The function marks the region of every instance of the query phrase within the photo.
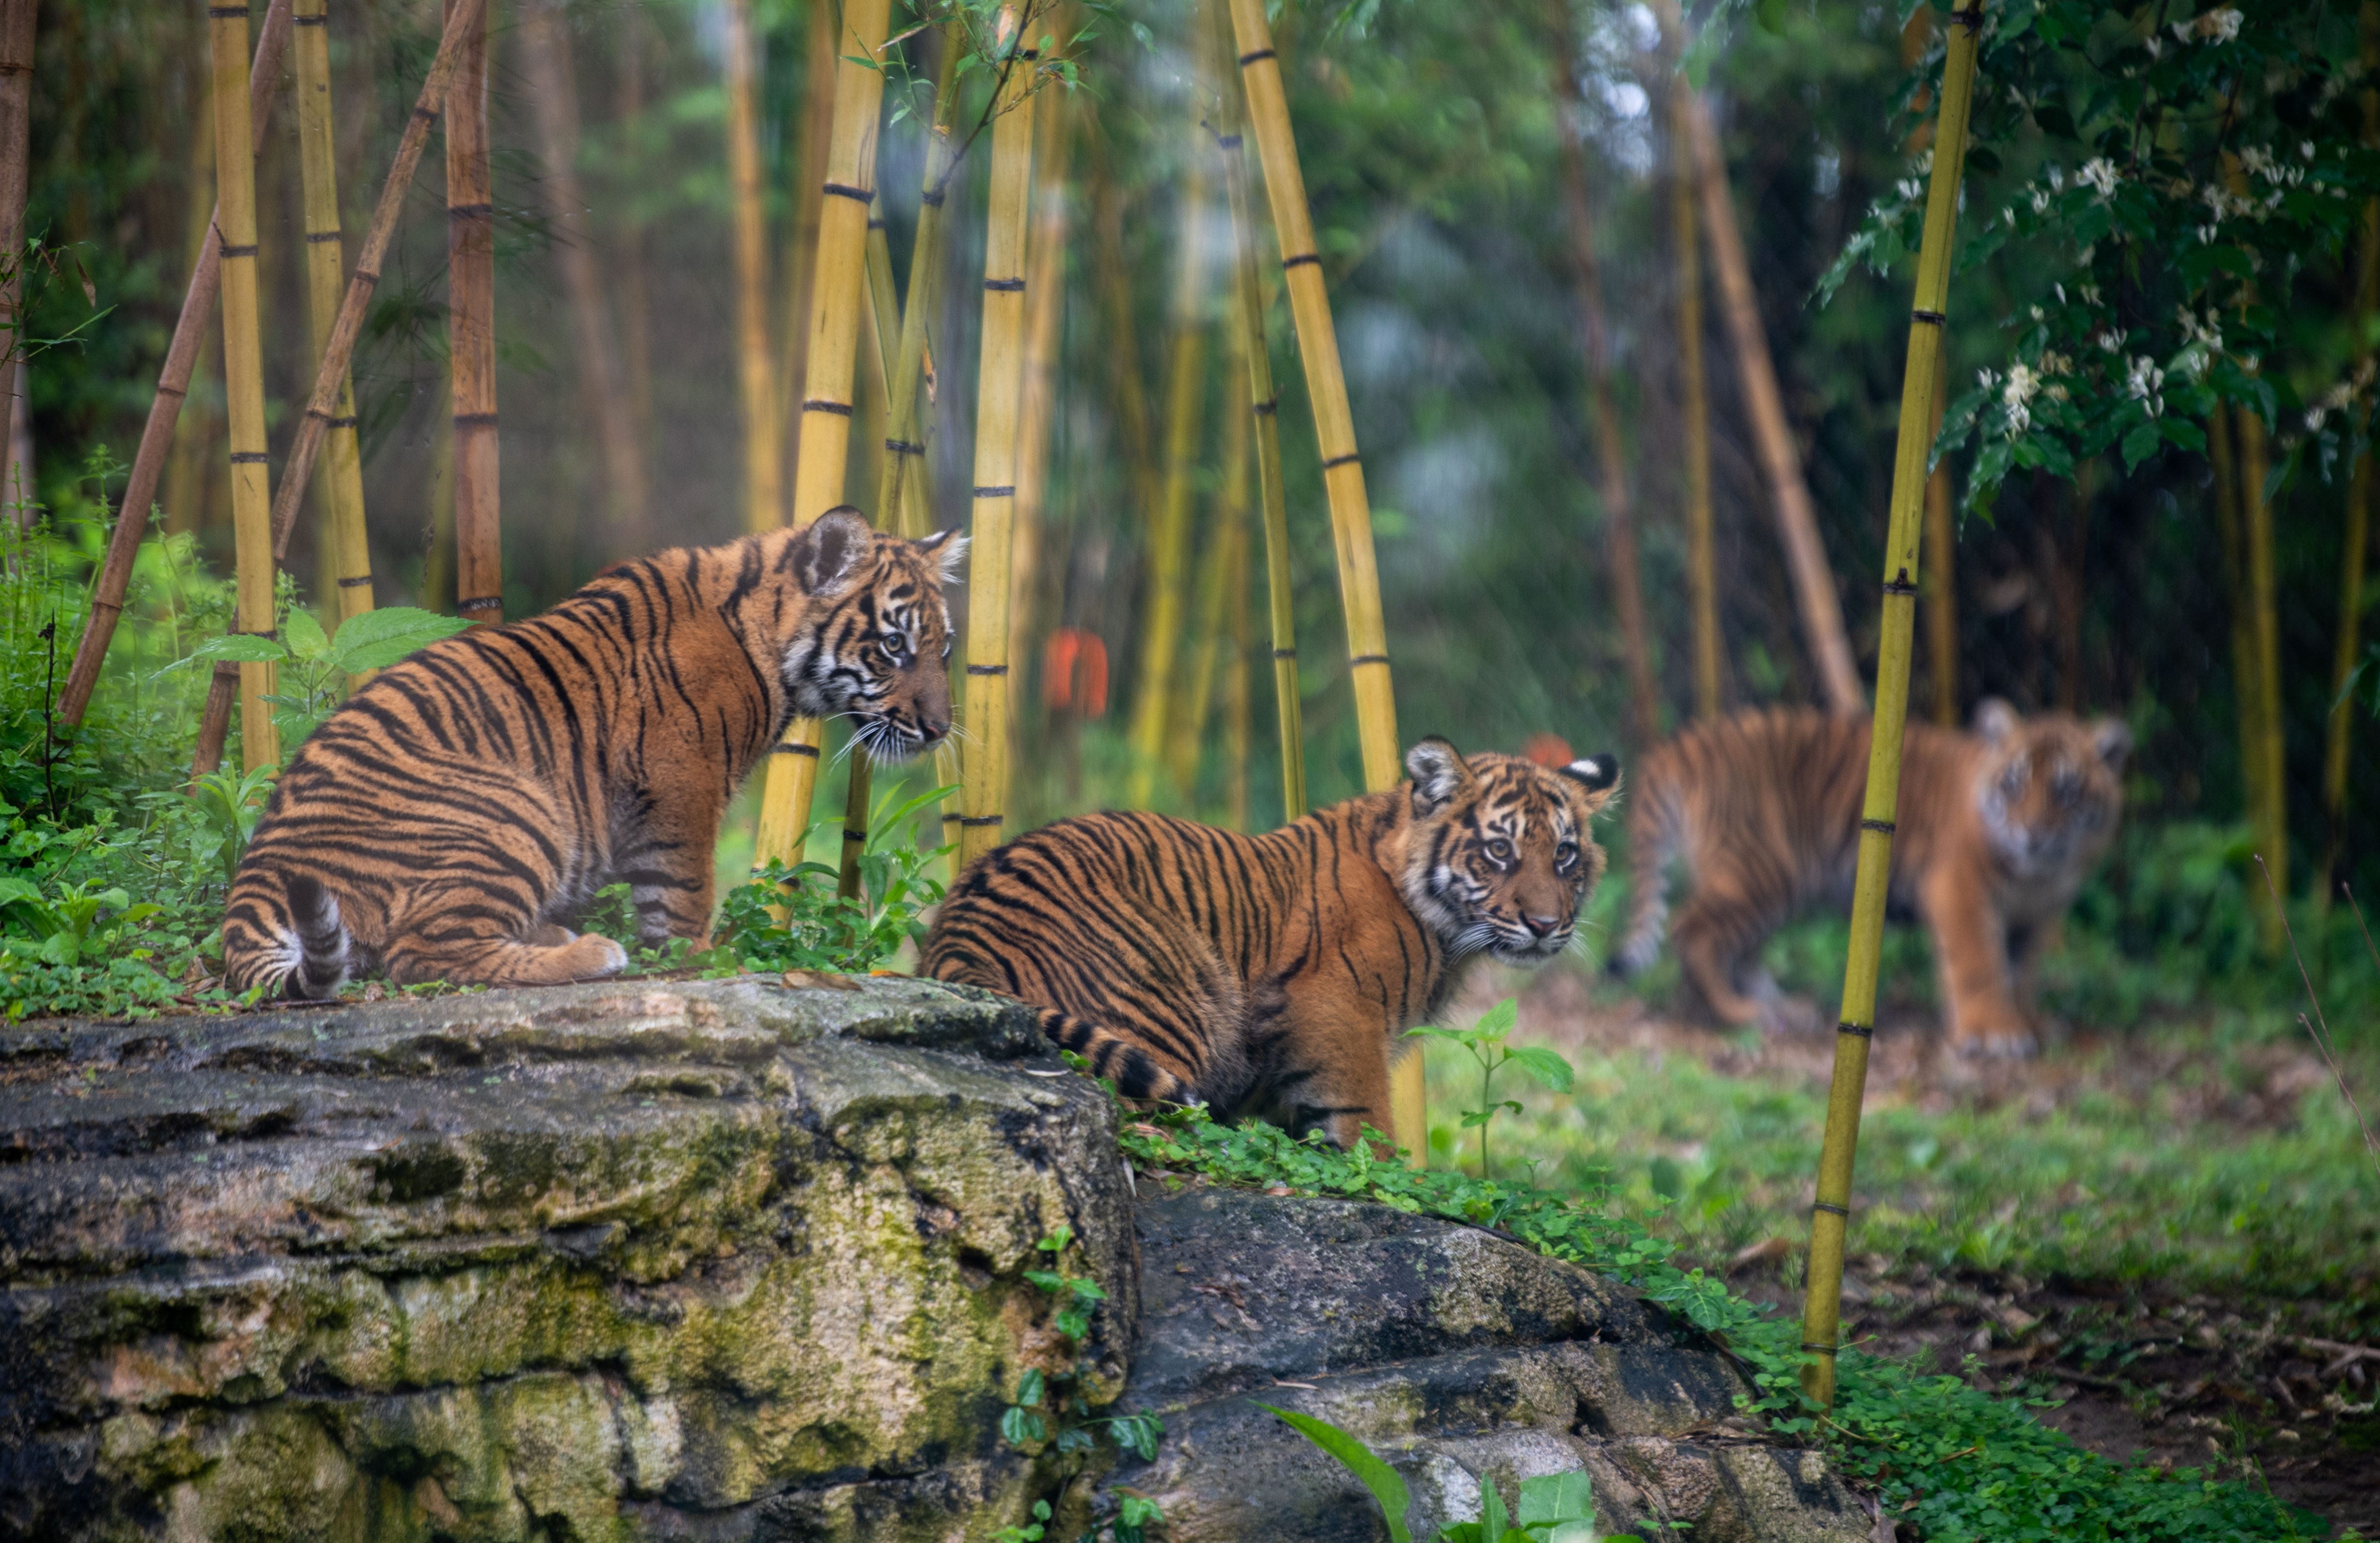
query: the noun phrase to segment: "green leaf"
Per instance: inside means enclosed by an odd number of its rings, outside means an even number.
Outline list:
[[[1557,1052],[1543,1047],[1526,1046],[1507,1051],[1508,1060],[1542,1086],[1551,1090],[1566,1092],[1572,1089],[1574,1078],[1573,1070],[1568,1062]]]
[[[1755,12],[1757,22],[1763,30],[1777,36],[1784,35],[1786,16],[1786,0],[1755,0]]]
[[[2125,434],[2121,443],[2122,453],[2127,471],[2131,471],[2157,451],[2164,440],[2158,421],[2153,419],[2137,425]]]
[[[1470,1034],[1484,1042],[1500,1039],[1510,1034],[1517,1023],[1518,1003],[1516,997],[1508,997],[1487,1011],[1472,1027]]]
[[[38,902],[42,892],[38,887],[27,881],[11,876],[0,875],[0,906],[21,901]]]
[[[274,638],[244,634],[225,634],[206,639],[188,656],[191,661],[212,661],[245,662],[284,662],[290,657],[287,650]]]
[[[1592,1520],[1595,1513],[1591,1477],[1584,1469],[1568,1473],[1536,1476],[1520,1483],[1517,1519],[1524,1526]]]
[[[468,622],[412,607],[386,607],[351,617],[340,627],[330,650],[331,662],[345,674],[358,674],[388,666],[428,645],[469,629]]]
[[[1503,1543],[1510,1527],[1510,1519],[1505,1510],[1500,1490],[1492,1476],[1483,1474],[1480,1477],[1481,1505],[1480,1531],[1483,1538]]]
[[[1401,1476],[1349,1433],[1318,1417],[1252,1401],[1257,1406],[1275,1415],[1342,1465],[1364,1485],[1382,1509],[1392,1543],[1413,1543],[1405,1519],[1411,1504],[1408,1489]]]
[[[330,640],[312,613],[301,607],[292,609],[284,626],[284,630],[290,651],[298,659],[311,662],[324,659],[330,653]]]

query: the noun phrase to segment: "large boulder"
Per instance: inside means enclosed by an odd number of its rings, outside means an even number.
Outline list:
[[[1107,1477],[1105,1505],[1120,1491],[1158,1500],[1167,1519],[1166,1543],[1226,1543],[1255,1538],[1362,1543],[1388,1537],[1378,1508],[1348,1472],[1257,1404],[1317,1414],[1357,1436],[1407,1479],[1414,1537],[1432,1537],[1440,1523],[1478,1518],[1483,1484],[1498,1483],[1511,1507],[1520,1479],[1585,1468],[1593,1477],[1602,1527],[1656,1538],[1682,1522],[1704,1543],[1865,1543],[1872,1515],[1815,1454],[1761,1442],[1735,1409],[1747,1384],[1722,1351],[1662,1311],[1597,1277],[1483,1230],[1409,1215],[1381,1206],[1195,1188],[1138,1206],[1142,1321],[1135,1368],[1122,1408],[1160,1413],[1168,1434],[1153,1463],[1128,1462]]]
[[[1050,1298],[1022,1278],[1062,1225],[1077,1240],[1064,1263],[1111,1294],[1085,1344],[1093,1394],[1113,1396],[1136,1314],[1128,1188],[1106,1099],[1046,1058],[1029,1014],[988,994],[904,979],[802,990],[752,978],[710,983],[625,983],[120,1026],[0,1027],[0,1538],[341,1541],[978,1537],[1022,1517],[1052,1476],[999,1440],[999,1417],[1024,1370],[1072,1368],[1074,1348],[1050,1331]]]

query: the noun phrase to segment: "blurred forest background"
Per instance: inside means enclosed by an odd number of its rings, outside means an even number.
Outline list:
[[[1633,750],[1622,639],[1614,623],[1563,190],[1565,136],[1581,139],[1666,729],[1692,712],[1684,415],[1668,63],[1649,9],[1391,4],[1285,8],[1280,41],[1370,485],[1402,731],[1507,748],[1548,731],[1586,750]],[[535,612],[624,553],[737,534],[747,505],[724,4],[499,4],[490,63],[505,614]],[[1186,6],[1082,12],[1081,89],[1052,91],[1036,172],[1041,231],[1063,232],[1050,434],[1023,661],[1056,628],[1100,639],[1111,685],[1093,717],[1077,682],[1021,679],[1015,814],[1026,823],[1121,798],[1149,577],[1148,503],[1174,413],[1197,435],[1194,561],[1215,547],[1228,391],[1228,219],[1216,178],[1199,179]],[[2205,456],[2168,450],[2125,476],[2114,456],[2080,483],[2022,469],[1956,527],[1954,672],[1920,662],[1914,711],[1962,720],[1981,698],[2125,717],[2139,735],[2125,863],[2190,863],[2215,884],[2243,884],[2241,738],[2225,625],[2234,608]],[[1813,295],[1871,203],[1909,173],[1907,105],[1931,36],[1931,14],[1826,0],[1728,33],[1706,79],[1766,331],[1855,650],[1872,671],[1878,562],[1903,345],[1907,273],[1854,273],[1826,305]],[[31,282],[30,334],[74,340],[34,358],[17,437],[36,495],[61,532],[122,486],[91,475],[100,446],[126,461],[213,195],[201,11],[82,0],[42,7],[28,225],[72,264]],[[378,600],[454,608],[445,386],[445,218],[434,155],[415,185],[355,366]],[[2347,480],[2306,464],[2277,492],[2275,565],[2292,874],[2380,879],[2380,810],[2352,795],[2336,814],[2322,796]],[[1730,352],[1713,299],[1703,310],[1726,702],[1819,701]],[[781,402],[798,374],[810,160],[823,155],[826,34],[795,0],[751,4],[768,347]],[[1352,793],[1360,780],[1327,520],[1286,308],[1272,297],[1314,800]],[[353,246],[436,39],[435,6],[370,0],[333,6],[329,30],[341,191]],[[267,396],[277,454],[311,377],[295,137],[273,132],[258,165]],[[219,350],[209,343],[158,503],[217,572],[231,559]],[[1280,814],[1262,669],[1245,792],[1224,733],[1186,729],[1152,796],[1162,806],[1269,827]],[[977,314],[969,284],[948,284],[929,325],[938,404],[929,457],[939,521],[966,520]],[[894,63],[878,180],[897,269],[906,270],[935,40],[920,33]],[[2003,263],[1959,278],[1949,334],[1954,389],[2002,358],[2028,275]],[[2350,270],[2303,276],[2292,317],[2316,362],[2350,348]],[[624,391],[651,494],[641,511],[609,503],[601,393]],[[979,213],[944,223],[952,274],[977,271],[983,227]],[[1210,712],[1236,711],[1230,660],[1248,635],[1224,636]],[[310,517],[290,563],[309,596],[322,593]],[[1205,350],[1197,391],[1169,392],[1169,369],[1186,347]],[[583,355],[589,326],[622,362],[613,386]],[[2350,764],[2368,767],[2376,730],[2358,712]],[[854,501],[872,504],[874,463],[854,454]],[[1220,608],[1263,617],[1260,554],[1250,596]],[[2199,922],[2162,914],[2126,919],[2149,932]],[[591,264],[596,292],[573,296],[571,261]],[[981,210],[981,146],[964,203]]]

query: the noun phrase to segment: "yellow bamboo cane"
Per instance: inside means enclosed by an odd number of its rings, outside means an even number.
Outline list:
[[[219,248],[236,555],[236,631],[269,638],[276,631],[275,592],[258,302],[256,199],[249,90],[249,30],[246,10],[214,6],[209,13],[218,202],[215,231]],[[266,696],[273,690],[273,667],[268,662],[241,663],[238,701],[245,768],[251,771],[279,762],[277,733]]]
[[[310,324],[315,356],[327,353],[346,286],[341,224],[336,187],[329,64],[327,0],[296,0],[293,20]],[[327,561],[337,600],[336,622],[372,610],[373,592],[351,372],[342,375],[335,411],[323,445],[324,475],[318,486]]]
[[[1257,143],[1303,359],[1331,516],[1366,783],[1373,790],[1391,789],[1402,780],[1401,757],[1367,497],[1352,421],[1352,413],[1288,113],[1284,86],[1262,0],[1228,0],[1250,120]],[[1422,1058],[1409,1054],[1392,1071],[1391,1115],[1396,1136],[1418,1163],[1427,1149]]]
[[[884,45],[890,0],[845,0],[836,50],[834,121],[819,226],[798,434],[791,523],[803,527],[844,500],[869,208],[875,198],[874,176],[884,75],[873,64]],[[806,718],[793,723],[769,760],[755,844],[756,869],[774,860],[797,863],[808,824],[817,777],[821,725]]]
[[[1908,692],[1925,498],[1957,204],[1983,12],[1982,0],[1972,0],[1952,15],[1906,359],[1885,560],[1880,651],[1842,1007],[1813,1221],[1803,1334],[1804,1391],[1822,1406],[1831,1406],[1834,1396],[1844,1250],[1864,1087],[1873,1027]]]
[[[2338,869],[2342,829],[2346,813],[2351,718],[2346,689],[2359,652],[2373,476],[2372,457],[2368,450],[2355,460],[2349,489],[2340,577],[2340,610],[2336,639],[2331,694],[2335,703],[2326,724],[2323,795],[2328,830],[2324,862],[2312,885],[2317,905],[2326,911]],[[2380,312],[2380,200],[2371,200],[2362,210],[2354,315],[2358,376],[2371,369],[2370,326],[2375,312]],[[2360,8],[2361,60],[2367,83],[2380,74],[2380,0],[2365,0]],[[2368,83],[2361,95],[2365,146],[2380,145],[2380,91]]]
[[[1066,175],[1072,140],[1069,100],[1062,92],[1036,103],[1036,209],[1028,242],[1025,371],[1011,565],[1011,731],[1015,732],[1020,715],[1014,684],[1026,674],[1041,628],[1036,608],[1042,584],[1049,464],[1057,396],[1056,363],[1065,310],[1065,278],[1072,203]]]
[[[769,325],[767,228],[756,103],[759,60],[750,0],[728,0],[725,9],[724,68],[727,103],[725,136],[733,218],[738,375],[744,423],[746,529],[759,533],[777,529],[784,522],[777,391]]]
[[[1678,338],[1683,396],[1685,527],[1687,531],[1689,588],[1693,629],[1696,717],[1707,721],[1718,717],[1722,707],[1721,669],[1722,645],[1718,609],[1701,262],[1696,214],[1696,173],[1693,148],[1694,100],[1682,72],[1671,79],[1670,171]]]
[[[960,862],[971,861],[1001,842],[1008,782],[1010,547],[1015,502],[1026,317],[1026,240],[1030,210],[1036,54],[1026,46],[1017,6],[1002,6],[994,31],[999,54],[1008,54],[992,134],[974,473],[969,620],[966,647],[968,737],[965,744]]]
[[[1200,560],[1187,673],[1169,730],[1168,773],[1193,805],[1219,670],[1224,662],[1229,576],[1234,558],[1232,544],[1246,522],[1250,412],[1245,371],[1233,371],[1226,382],[1222,484],[1212,502],[1213,515],[1208,541]]]

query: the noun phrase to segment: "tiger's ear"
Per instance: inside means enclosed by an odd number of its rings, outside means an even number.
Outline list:
[[[969,538],[954,529],[942,529],[913,543],[920,553],[936,558],[939,577],[944,584],[955,582],[970,543]]]
[[[1405,754],[1405,767],[1413,782],[1413,802],[1416,815],[1428,816],[1440,810],[1475,780],[1473,772],[1456,748],[1442,737],[1429,736],[1416,743]]]
[[[2128,757],[2133,742],[2131,732],[2123,721],[2105,717],[2093,724],[2093,738],[2095,751],[2110,771],[2120,771]]]
[[[1558,769],[1559,773],[1580,783],[1592,792],[1600,792],[1613,787],[1619,780],[1620,767],[1615,756],[1607,753],[1573,760]]]
[[[843,505],[827,511],[795,537],[792,554],[795,577],[806,594],[818,595],[839,589],[853,574],[871,544],[873,532],[856,506]]]
[[[1978,703],[1973,720],[1973,730],[1988,743],[1997,744],[2007,738],[2019,726],[2019,716],[2011,705],[1999,698],[1988,698]]]

